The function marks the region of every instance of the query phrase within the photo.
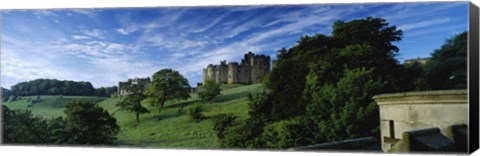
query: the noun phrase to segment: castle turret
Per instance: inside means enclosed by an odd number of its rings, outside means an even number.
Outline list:
[[[215,69],[214,71],[214,66],[211,64],[210,63],[207,67],[207,78],[205,79],[210,80],[215,80],[216,78]]]
[[[231,84],[238,83],[238,63],[234,62],[233,63],[229,63],[228,68],[228,83]]]

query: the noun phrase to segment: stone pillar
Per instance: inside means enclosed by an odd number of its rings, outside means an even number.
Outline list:
[[[409,145],[405,145],[405,140],[403,140],[403,132],[429,128],[439,128],[442,134],[453,140],[452,126],[458,124],[463,124],[468,125],[468,105],[467,90],[441,90],[437,91],[408,92],[379,95],[372,97],[379,106],[381,136],[382,150],[386,152],[397,152]]]

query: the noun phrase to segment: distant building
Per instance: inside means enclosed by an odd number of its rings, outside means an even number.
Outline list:
[[[137,84],[141,82],[143,82],[144,86],[143,87],[144,90],[149,86],[150,82],[150,78],[136,78],[136,77],[132,79],[128,79],[128,81],[124,82],[119,82],[119,84],[117,94],[119,96],[124,96],[130,94],[129,89],[128,91],[129,86]]]
[[[422,64],[426,64],[427,61],[431,59],[429,58],[422,58],[418,57],[413,59],[408,59],[404,61],[404,64],[412,64],[417,63]]]
[[[220,64],[216,65],[208,64],[207,68],[203,69],[203,82],[210,80],[214,80],[218,83],[241,84],[250,84],[259,83],[263,76],[270,72],[270,57],[263,55],[256,55],[251,52],[245,54],[240,64],[236,62],[232,62],[227,64],[225,60],[220,62]]]

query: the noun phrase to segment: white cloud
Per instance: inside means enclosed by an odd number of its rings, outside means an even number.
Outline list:
[[[77,35],[73,35],[72,38],[76,40],[78,40],[91,39],[89,37],[85,36]]]
[[[120,29],[115,29],[115,31],[123,35],[127,35],[131,33],[131,32],[126,30],[122,28],[118,28]]]
[[[431,20],[418,22],[414,23],[404,24],[405,25],[400,25],[399,28],[400,29],[404,31],[406,31],[419,28],[427,27],[433,25],[449,22],[452,19],[448,18],[438,18],[440,19],[435,19]]]
[[[97,15],[97,11],[98,12],[101,10],[93,9],[68,9],[71,11],[75,13],[80,14],[86,15],[90,17],[93,17]]]
[[[52,11],[48,10],[36,10],[33,12],[37,17],[38,18],[42,16],[58,17],[58,15]]]
[[[103,39],[104,37],[105,32],[101,30],[97,29],[92,29],[94,30],[83,30],[82,32],[86,35],[91,37],[95,37],[98,38]]]

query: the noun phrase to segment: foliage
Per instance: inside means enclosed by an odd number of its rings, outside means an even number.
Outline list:
[[[351,70],[347,70],[344,77],[342,77],[336,84],[327,84],[307,92],[312,98],[311,102],[307,107],[307,114],[317,126],[318,130],[319,130],[315,138],[320,141],[324,141],[326,142],[366,136],[375,136],[379,121],[378,116],[378,108],[371,96],[384,92],[383,86],[384,86],[386,82],[376,78],[371,69],[367,70],[363,68],[358,68]]]
[[[262,139],[265,143],[265,148],[282,148],[297,147],[312,144],[313,142],[314,131],[308,128],[306,120],[304,117],[299,117],[280,121],[264,126],[264,131],[261,136]]]
[[[241,123],[256,123],[259,129],[245,125],[241,125],[227,128],[223,141],[225,146],[263,148],[286,148],[309,144],[346,139],[354,137],[376,135],[375,130],[378,130],[378,109],[372,99],[374,95],[379,93],[401,91],[415,88],[414,83],[419,74],[412,78],[402,78],[410,72],[416,72],[415,68],[402,67],[395,58],[395,54],[399,49],[391,42],[399,42],[403,32],[390,25],[383,19],[369,17],[348,22],[338,21],[333,25],[333,31],[331,36],[317,34],[310,36],[302,36],[296,45],[288,49],[284,48],[279,51],[277,65],[264,82],[269,91],[249,98],[249,118]]]
[[[236,125],[235,126],[227,127],[224,132],[224,136],[223,138],[219,140],[222,147],[229,148],[262,148],[264,147],[264,143],[262,141],[259,136],[260,136],[263,131],[263,129],[264,123],[259,120],[254,120],[256,119],[249,118],[249,119],[241,121]]]
[[[219,83],[217,83],[213,80],[207,80],[203,86],[204,90],[203,91],[198,93],[198,96],[202,99],[207,101],[211,101],[213,99],[217,96],[221,94],[221,87],[220,89],[221,84]]]
[[[26,110],[11,110],[7,107],[2,105],[2,112],[3,116],[2,127],[2,142],[8,144],[44,144],[57,143],[59,135],[57,133],[62,127],[57,125],[59,124],[58,119],[47,120],[43,118],[38,116],[34,116],[31,111]]]
[[[96,96],[105,97],[109,97],[116,92],[117,92],[118,88],[119,87],[113,86],[111,87],[104,87],[96,88],[94,94]]]
[[[131,112],[135,112],[136,118],[136,120],[137,124],[140,120],[139,118],[140,114],[142,114],[149,113],[148,109],[142,106],[141,101],[142,101],[146,98],[144,94],[142,89],[144,85],[145,85],[143,81],[141,81],[136,84],[133,84],[127,87],[130,92],[130,94],[126,95],[123,99],[116,104],[116,106],[120,107],[121,109],[126,110]]]
[[[63,136],[62,136],[65,142],[71,144],[85,144],[89,145],[108,144],[113,144],[116,138],[116,135],[120,130],[115,118],[111,117],[109,113],[102,108],[95,104],[91,102],[83,101],[72,101],[66,105],[66,110],[64,111],[66,115],[65,122],[66,122]]]
[[[445,44],[440,47],[442,48],[435,50],[432,54],[432,59],[426,63],[426,81],[432,89],[441,89],[462,88],[466,88],[467,80],[467,40],[468,33],[466,31],[447,40]]]
[[[225,135],[224,136],[224,132],[228,126],[229,127],[235,125],[236,116],[232,114],[217,114],[212,117],[213,125],[214,123],[213,129],[219,139],[223,139]]]
[[[90,82],[81,81],[81,82],[70,81],[64,80],[62,81],[54,79],[37,79],[31,81],[18,83],[11,87],[11,94],[18,95],[75,95],[94,95],[95,90]]]
[[[0,98],[1,96],[1,101],[3,102],[7,102],[9,98],[12,94],[11,90],[1,87]]]
[[[146,99],[149,104],[153,106],[159,106],[159,113],[163,107],[166,101],[178,99],[186,99],[190,97],[189,93],[190,87],[187,79],[183,77],[180,73],[171,69],[162,69],[154,74],[152,77],[152,81],[147,89],[146,88],[145,94],[147,97]]]
[[[202,113],[202,112],[204,109],[201,104],[196,104],[188,108],[187,113],[190,118],[191,119],[197,122],[199,122],[205,118],[205,117]]]

